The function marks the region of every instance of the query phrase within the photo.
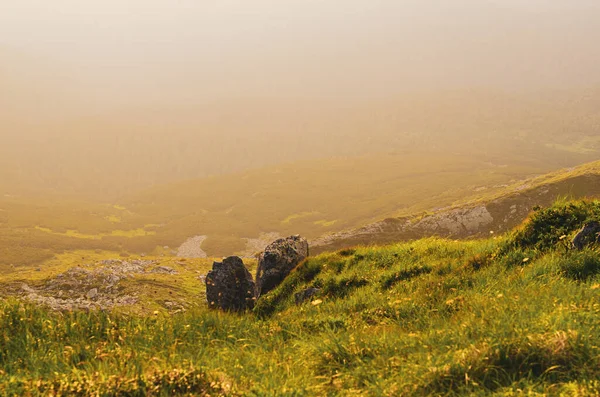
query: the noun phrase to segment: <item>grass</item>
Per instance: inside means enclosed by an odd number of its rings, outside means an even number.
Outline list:
[[[253,313],[233,314],[210,311],[200,305],[173,316],[165,311],[145,315],[119,312],[55,312],[11,299],[0,302],[0,395],[43,395],[53,393],[88,395],[242,395],[246,396],[359,395],[394,396],[445,395],[565,395],[592,396],[600,394],[600,250],[596,245],[577,253],[553,242],[555,234],[566,233],[570,239],[582,221],[596,217],[600,201],[562,203],[536,212],[522,227],[504,236],[474,241],[428,239],[379,247],[361,247],[323,254],[306,260],[275,290],[260,299]],[[320,294],[298,306],[294,303],[294,294],[308,287],[320,288]],[[553,213],[576,219],[567,229],[555,230],[550,223]]]
[[[81,239],[100,240],[104,237],[110,236],[119,237],[135,237],[152,236],[157,234],[153,231],[148,231],[142,228],[131,230],[113,230],[109,233],[102,233],[94,235],[87,234],[83,234],[75,230],[68,230],[64,233],[56,232],[49,228],[45,228],[38,226],[35,227],[36,230],[55,235]],[[116,223],[111,220],[108,220],[112,223]]]

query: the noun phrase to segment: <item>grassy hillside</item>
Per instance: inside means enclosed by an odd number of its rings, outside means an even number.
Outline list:
[[[531,211],[538,207],[551,205],[557,199],[575,199],[600,197],[600,162],[592,162],[581,166],[562,170],[529,179],[492,187],[477,187],[474,192],[455,201],[450,206],[433,208],[433,203],[425,199],[421,203],[431,205],[429,210],[422,212],[416,207],[399,210],[396,216],[358,228],[325,235],[313,241],[313,252],[329,251],[359,244],[382,244],[434,236],[450,238],[463,238],[483,237],[493,233],[504,233],[519,225]],[[447,204],[449,196],[455,193],[451,190],[433,198]]]
[[[361,247],[319,255],[304,262],[277,289],[260,300],[254,312],[236,315],[195,308],[170,316],[165,309],[149,315],[129,315],[110,312],[55,312],[11,299],[0,302],[0,394],[19,395],[75,394],[124,395],[365,395],[558,395],[591,396],[600,394],[600,332],[600,251],[597,245],[582,251],[569,250],[566,243],[586,220],[600,220],[600,201],[556,203],[553,207],[535,212],[525,224],[505,236],[466,242],[430,239],[381,247]],[[319,295],[298,306],[294,304],[294,294],[306,287],[320,287]]]

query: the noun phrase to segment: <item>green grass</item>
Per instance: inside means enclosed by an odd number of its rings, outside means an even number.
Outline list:
[[[380,247],[359,247],[312,257],[299,266],[278,288],[260,299],[253,313],[238,314],[222,313],[199,307],[172,316],[161,310],[156,316],[105,312],[54,312],[11,299],[0,302],[0,395],[45,395],[51,391],[83,395],[186,395],[213,394],[258,396],[345,395],[565,395],[592,396],[600,394],[600,252],[598,246],[574,253],[559,242],[554,245],[555,234],[566,233],[570,239],[583,221],[598,217],[599,201],[564,203],[537,212],[520,228],[505,236],[475,241],[423,240]],[[320,294],[299,306],[294,305],[294,293],[309,287],[321,288]],[[563,230],[551,226],[554,213],[578,219]]]

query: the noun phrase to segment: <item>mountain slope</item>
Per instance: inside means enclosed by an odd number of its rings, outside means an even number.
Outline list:
[[[190,237],[198,235],[209,236],[202,247],[211,255],[224,255],[247,252],[247,239],[259,239],[261,234],[276,233],[282,235],[301,234],[312,240],[327,232],[338,231],[372,222],[403,210],[413,212],[422,211],[437,205],[449,205],[456,200],[469,196],[477,186],[504,184],[541,172],[541,168],[522,166],[500,166],[489,162],[489,157],[477,156],[466,157],[438,152],[401,153],[301,162],[237,174],[157,187],[143,192],[120,203],[135,215],[123,217],[124,221],[162,224],[156,230],[157,238],[162,237],[167,245],[175,247]]]
[[[422,214],[411,214],[400,217],[390,218],[358,228],[328,235],[312,241],[313,252],[319,252],[362,244],[378,244],[415,239],[428,236],[438,236],[452,238],[480,237],[494,233],[500,234],[518,226],[535,207],[549,205],[561,197],[580,198],[600,196],[600,161],[573,168],[559,171],[535,178],[514,183],[509,186],[492,189],[484,189],[478,194],[460,200],[449,207]]]

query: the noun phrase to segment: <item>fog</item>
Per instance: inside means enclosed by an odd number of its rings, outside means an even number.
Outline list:
[[[457,143],[479,141],[479,145],[496,147],[497,138],[524,133],[559,140],[566,123],[576,123],[575,132],[586,137],[597,134],[597,109],[600,80],[600,6],[597,1],[527,0],[414,0],[255,0],[114,0],[92,1],[62,0],[4,0],[0,6],[0,128],[3,179],[22,185],[47,185],[59,190],[104,192],[122,191],[185,178],[192,178],[284,162],[333,156],[350,156],[381,151],[432,148],[457,151]]]

